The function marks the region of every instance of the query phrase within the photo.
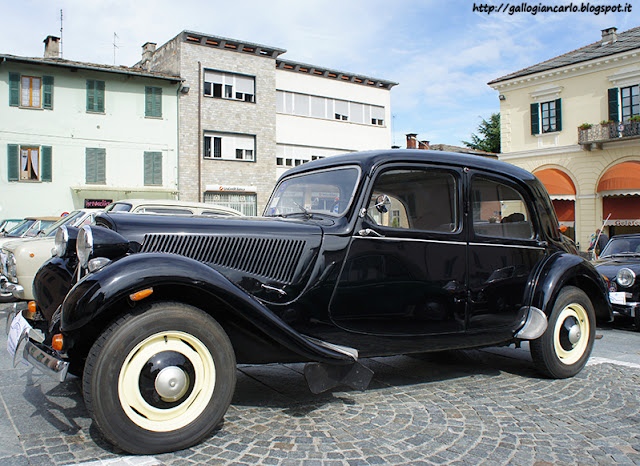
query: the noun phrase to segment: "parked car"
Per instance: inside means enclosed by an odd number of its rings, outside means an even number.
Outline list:
[[[576,255],[561,237],[555,213],[544,186],[531,174],[508,164],[480,157],[435,151],[389,150],[330,157],[293,168],[278,181],[262,217],[219,218],[135,216],[109,212],[98,214],[95,225],[60,229],[56,237],[56,255],[39,270],[34,285],[37,309],[20,313],[12,320],[9,346],[17,362],[23,359],[61,381],[69,372],[82,376],[83,394],[88,411],[107,440],[129,453],[150,454],[186,448],[209,435],[225,414],[234,392],[237,363],[307,362],[304,376],[314,394],[342,384],[365,390],[373,374],[361,358],[511,344],[529,340],[533,361],[542,374],[554,378],[572,377],[585,366],[593,347],[596,319],[611,320],[612,314],[604,279],[589,262]]]
[[[63,217],[43,231],[39,236],[28,238],[18,238],[3,244],[0,250],[0,302],[8,302],[15,299],[22,300],[33,300],[32,286],[35,275],[44,262],[51,258],[54,245],[56,229],[64,224],[71,227],[79,227],[93,221],[97,209],[82,209],[74,211]]]
[[[49,226],[58,221],[61,217],[27,217],[11,229],[3,233],[3,234],[0,238],[0,245],[12,239],[23,237],[33,237],[39,234]]]
[[[626,235],[618,235],[611,238],[597,260],[593,261],[596,270],[604,276],[608,283],[609,295],[613,310],[615,314],[634,318],[635,329],[640,331],[640,282],[636,278],[640,273],[640,234],[630,234]]]
[[[205,203],[173,200],[128,199],[115,202],[108,205],[105,209],[106,212],[128,212],[157,214],[178,215],[195,215],[218,216],[240,216],[243,214],[237,210],[227,207],[209,203]]]

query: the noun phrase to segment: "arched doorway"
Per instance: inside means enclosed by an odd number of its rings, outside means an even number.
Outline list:
[[[534,174],[545,186],[550,196],[558,218],[562,232],[575,241],[575,203],[576,189],[574,184],[569,175],[558,169],[550,168],[534,172]]]
[[[609,218],[606,223],[609,229],[609,236],[631,233],[640,233],[640,161],[628,161],[614,165],[605,172],[598,183],[597,191],[603,198],[603,219]]]

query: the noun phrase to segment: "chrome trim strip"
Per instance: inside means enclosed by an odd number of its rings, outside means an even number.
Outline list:
[[[468,244],[464,241],[454,241],[434,240],[430,240],[410,238],[402,238],[382,236],[381,237],[373,236],[361,236],[355,235],[351,238],[357,239],[378,240],[401,241],[421,242],[430,243],[444,244],[459,245],[465,245]]]
[[[506,244],[484,243],[471,243],[470,241],[469,246],[487,246],[502,247],[517,248],[526,249],[545,250],[545,248],[540,246],[534,246],[518,245]]]
[[[358,360],[359,354],[357,349],[331,343],[311,337],[307,335],[303,335],[307,340],[317,345],[330,350],[346,355],[352,358],[354,362]]]

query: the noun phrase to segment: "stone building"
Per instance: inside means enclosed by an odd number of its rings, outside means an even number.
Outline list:
[[[605,223],[605,231],[610,235],[640,231],[640,27],[620,33],[614,27],[602,30],[600,41],[494,80],[488,83],[499,94],[500,104],[502,153],[500,159],[529,170],[541,179],[551,196],[560,221],[583,251],[587,249],[593,232]]]
[[[390,89],[397,83],[369,77],[281,59],[284,49],[184,30],[159,48],[153,42],[143,45],[142,59],[136,66],[146,69],[180,76],[184,80],[178,93],[179,175],[180,199],[211,202],[236,208],[248,215],[261,214],[277,178],[289,168],[314,159],[359,150],[390,148],[391,142],[390,119]]]

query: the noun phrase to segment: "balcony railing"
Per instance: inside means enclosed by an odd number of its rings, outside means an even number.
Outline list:
[[[640,137],[640,122],[636,121],[629,121],[624,123],[595,124],[588,128],[578,128],[578,142],[588,150],[591,148],[591,144],[595,144],[601,148],[602,143],[617,141],[628,138]]]

